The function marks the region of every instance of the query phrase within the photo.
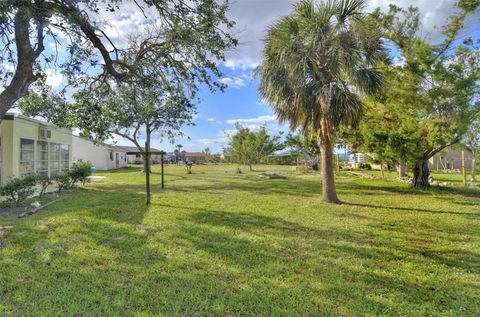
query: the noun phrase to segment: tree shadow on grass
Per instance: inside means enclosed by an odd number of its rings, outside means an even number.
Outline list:
[[[37,311],[46,314],[59,311],[54,307],[62,307],[62,314],[80,315],[92,314],[92,310],[99,315],[139,313],[173,315],[335,315],[385,315],[442,314],[462,306],[471,316],[476,313],[475,283],[465,283],[460,279],[419,281],[406,273],[396,274],[389,271],[400,263],[407,267],[420,265],[426,269],[432,262],[465,271],[479,270],[473,262],[478,260],[478,255],[470,251],[425,251],[404,247],[391,240],[385,239],[389,230],[376,237],[370,230],[353,230],[343,226],[323,228],[311,227],[285,219],[252,213],[204,209],[186,206],[159,205],[168,208],[190,209],[190,213],[181,216],[167,232],[146,231],[136,230],[136,222],[122,220],[111,223],[104,221],[106,217],[89,211],[75,231],[67,231],[59,224],[51,230],[33,229],[37,242],[49,241],[40,253],[36,246],[27,246],[31,239],[21,236],[17,242],[27,249],[27,254],[20,248],[6,269],[21,275],[16,279],[29,284],[26,294],[9,283],[0,302],[9,307],[16,303],[17,312]],[[23,275],[24,264],[33,260],[33,269]],[[25,295],[35,300],[15,302],[15,298]],[[121,200],[114,203],[116,207],[127,202]],[[52,258],[46,261],[45,253]],[[104,196],[108,190],[99,192]],[[81,252],[86,247],[89,252]]]
[[[346,291],[353,285],[367,287],[373,285],[382,292],[397,292],[405,301],[420,304],[426,299],[433,300],[438,289],[453,296],[451,285],[447,286],[437,282],[430,284],[421,284],[409,281],[406,277],[376,273],[376,269],[390,270],[392,263],[407,262],[428,267],[431,262],[471,272],[479,271],[479,255],[473,252],[460,250],[445,250],[438,252],[434,250],[424,250],[403,246],[393,241],[380,239],[371,233],[336,229],[323,230],[309,227],[277,218],[248,213],[237,213],[222,211],[202,211],[188,216],[188,220],[193,222],[193,226],[188,226],[182,229],[179,238],[190,242],[194,249],[206,252],[248,272],[254,272],[258,275],[267,274],[280,274],[284,272],[292,278],[297,270],[302,271],[302,266],[318,267],[319,270],[325,270],[340,280],[344,280],[345,284],[337,287]],[[359,268],[354,270],[345,264],[341,264],[336,260],[346,258],[346,263],[356,263]],[[356,294],[362,301],[367,299],[365,294]],[[461,286],[472,289],[474,285],[465,285]]]
[[[434,210],[415,207],[410,208],[408,207],[403,207],[383,205],[365,204],[352,202],[342,201],[342,204],[349,206],[362,207],[375,209],[388,210],[394,210],[410,212],[416,212],[436,214],[440,214],[459,215],[467,216],[471,218],[480,218],[480,212],[474,213],[476,212],[462,212],[450,211]]]
[[[283,180],[278,179],[272,180],[266,180],[258,177],[258,179],[251,177],[243,177],[241,178],[218,179],[218,180],[210,178],[207,184],[192,185],[187,183],[185,186],[171,186],[170,189],[174,191],[183,191],[187,192],[192,191],[207,191],[226,190],[252,192],[260,194],[276,194],[291,195],[307,197],[321,193],[321,185],[319,181],[301,180],[296,179],[293,181],[289,179]]]

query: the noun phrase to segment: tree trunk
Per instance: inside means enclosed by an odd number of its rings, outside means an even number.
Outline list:
[[[384,171],[383,163],[380,163],[381,175],[382,179],[384,179],[385,178]]]
[[[29,86],[39,78],[38,74],[34,74],[34,66],[38,57],[44,51],[43,36],[43,24],[39,24],[37,27],[37,41],[36,48],[33,50],[30,40],[30,18],[24,10],[19,10],[15,16],[15,36],[17,56],[18,63],[13,77],[8,85],[0,94],[0,123],[5,115],[19,99],[27,95]]]
[[[150,132],[147,126],[146,132],[145,151],[145,155],[144,166],[146,178],[146,205],[150,204],[151,200],[150,177],[150,171],[151,173],[150,166],[150,155],[151,157],[150,148]]]
[[[398,166],[397,167],[398,174],[400,178],[406,177],[406,163],[404,162],[400,162]]]
[[[471,172],[472,182],[476,182],[476,161],[475,154],[477,153],[473,152],[472,153],[472,168]]]
[[[333,147],[331,141],[320,141],[319,145],[321,152],[320,159],[321,163],[322,183],[322,197],[323,201],[331,203],[340,203],[336,193],[334,178],[333,163]]]
[[[413,186],[417,188],[422,187],[428,187],[430,186],[429,181],[429,173],[428,160],[426,159],[415,163],[413,170]]]

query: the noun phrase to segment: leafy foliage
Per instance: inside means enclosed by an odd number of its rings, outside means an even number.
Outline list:
[[[70,173],[60,173],[62,174],[58,174],[52,177],[52,179],[55,183],[57,185],[58,191],[59,193],[66,189],[68,189],[72,187],[73,186],[72,179]]]
[[[265,127],[263,127],[257,132],[252,131],[248,128],[243,127],[236,123],[236,134],[231,137],[230,147],[237,163],[248,165],[251,171],[253,165],[260,163],[262,159],[283,147],[282,143],[280,141],[280,136],[270,136],[267,132]]]
[[[289,133],[286,138],[285,147],[289,149],[293,157],[300,159],[304,162],[306,167],[310,162],[313,168],[318,167],[318,162],[317,162],[320,151],[317,139],[315,135],[311,133],[309,135],[305,136],[299,133],[295,134]]]
[[[384,29],[385,36],[394,43],[401,53],[401,61],[385,69],[386,84],[385,89],[367,102],[365,119],[360,125],[358,133],[352,133],[348,131],[350,143],[353,147],[362,151],[375,154],[383,162],[393,164],[408,162],[413,168],[414,176],[413,181],[415,186],[428,186],[428,167],[427,160],[444,149],[461,141],[468,129],[470,123],[480,111],[480,91],[478,86],[480,61],[480,52],[471,39],[464,39],[462,44],[457,41],[467,15],[466,11],[457,11],[451,17],[448,24],[443,29],[445,40],[439,44],[430,44],[420,37],[420,22],[418,9],[411,7],[405,10],[393,5],[385,15],[378,10],[371,15],[371,19],[380,21]]]
[[[5,185],[0,188],[0,195],[5,196],[7,202],[16,206],[17,207],[29,197],[35,193],[35,188],[37,180],[35,174],[28,174],[23,176],[11,178]]]
[[[48,187],[53,184],[53,180],[47,175],[40,174],[36,174],[36,183],[40,186],[40,190],[39,195],[40,198],[45,194]]]
[[[75,183],[80,182],[84,185],[87,182],[88,178],[92,173],[91,169],[93,165],[89,162],[82,160],[78,160],[72,164],[72,166],[69,172],[72,184],[77,184]]]
[[[134,1],[118,0],[60,0],[30,1],[4,0],[0,2],[0,41],[4,44],[0,49],[0,64],[9,67],[1,67],[0,77],[3,81],[5,88],[0,94],[0,119],[18,99],[26,95],[30,86],[34,83],[44,84],[45,76],[45,69],[56,67],[68,78],[68,84],[75,88],[92,86],[107,86],[109,79],[123,81],[134,78],[145,79],[142,67],[143,63],[154,64],[163,69],[162,75],[169,69],[169,76],[183,83],[192,93],[196,92],[198,83],[206,84],[212,89],[218,88],[223,89],[223,85],[211,79],[222,75],[215,62],[224,60],[224,52],[238,43],[227,31],[235,24],[225,16],[229,5],[226,1],[196,0],[138,0]],[[123,12],[126,8],[139,13],[149,22],[139,28],[138,32],[131,37],[135,40],[130,42],[125,38],[115,39],[109,36],[107,30],[108,24],[101,22],[109,19],[108,15],[112,12]],[[45,50],[47,44],[53,44],[55,53]],[[57,57],[68,55],[67,60],[62,60]],[[148,79],[157,80],[162,76]]]

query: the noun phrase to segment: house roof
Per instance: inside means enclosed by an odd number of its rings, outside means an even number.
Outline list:
[[[72,133],[71,129],[61,128],[57,127],[53,124],[49,122],[46,121],[33,118],[17,113],[7,112],[2,120],[14,120],[18,119],[48,127],[53,128],[57,130],[62,131],[68,134]]]
[[[102,142],[99,141],[95,143],[94,140],[84,136],[81,136],[73,135],[73,137],[79,139],[96,144],[98,146],[103,146],[109,149],[110,150],[122,152],[127,152],[127,151],[111,144],[106,143]]]
[[[183,156],[188,157],[206,157],[206,153],[200,152],[187,152],[183,154],[185,155]]]
[[[115,146],[113,147],[127,152],[127,154],[139,154],[142,152],[135,146]],[[150,151],[155,153],[154,154],[162,152],[162,151],[155,148],[150,148]],[[144,147],[142,147],[142,150],[144,150]]]

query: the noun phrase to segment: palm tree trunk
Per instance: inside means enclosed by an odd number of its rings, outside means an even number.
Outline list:
[[[333,146],[330,140],[320,141],[319,145],[321,152],[320,158],[321,162],[322,184],[322,197],[323,201],[330,203],[340,203],[336,193],[336,189],[334,180],[333,161]]]

